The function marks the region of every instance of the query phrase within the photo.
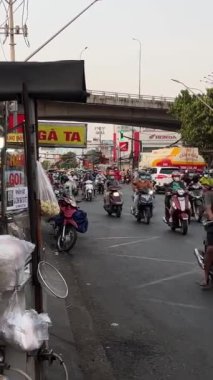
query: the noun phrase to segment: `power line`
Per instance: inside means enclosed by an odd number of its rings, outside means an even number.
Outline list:
[[[7,14],[6,18],[4,22],[0,24],[0,28],[1,27],[7,22],[9,18],[8,13],[8,9],[6,13]],[[24,0],[14,9],[14,13],[16,13],[16,12],[22,5],[24,1]],[[2,4],[3,2],[5,0],[2,0]],[[1,6],[1,2],[0,4]]]
[[[0,40],[0,46],[4,57],[5,61],[8,61],[8,59],[7,59],[3,44],[1,37]]]

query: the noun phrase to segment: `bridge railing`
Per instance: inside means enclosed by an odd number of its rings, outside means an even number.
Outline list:
[[[175,98],[171,97],[158,96],[142,95],[125,93],[121,93],[104,91],[88,90],[88,93],[93,96],[96,96],[104,98],[110,98],[116,100],[123,99],[127,99],[132,100],[141,101],[145,100],[155,102],[169,103],[173,103]]]

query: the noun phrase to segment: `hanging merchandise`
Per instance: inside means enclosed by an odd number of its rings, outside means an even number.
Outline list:
[[[6,291],[14,290],[15,287],[23,283],[24,277],[24,271],[26,262],[30,257],[35,247],[35,245],[31,243],[24,240],[21,240],[13,236],[7,235],[1,235],[0,238],[0,294]]]
[[[39,349],[42,346],[43,342],[49,340],[48,329],[51,323],[49,316],[45,313],[38,314],[35,310],[24,310],[22,301],[19,298],[19,293],[15,291],[9,300],[9,304],[0,320],[0,337],[7,343],[20,350],[25,351],[31,351]]]
[[[48,177],[40,162],[37,161],[37,172],[38,178],[39,194],[39,198],[41,206],[41,210],[42,216],[46,216],[48,217],[57,215],[60,212],[58,202]]]

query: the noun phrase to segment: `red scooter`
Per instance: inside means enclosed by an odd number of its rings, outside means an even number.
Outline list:
[[[73,219],[73,215],[76,211],[77,210],[77,206],[74,200],[70,198],[63,197],[58,201],[60,209],[60,213],[58,221],[59,222],[55,221],[55,227],[57,230],[57,245],[58,249],[60,252],[65,251],[69,251],[73,248],[76,243],[77,237],[77,230],[76,232],[77,227],[78,227],[76,223]]]
[[[191,210],[188,193],[186,190],[180,189],[175,192],[171,193],[171,206],[169,210],[168,209],[170,217],[167,221],[167,223],[173,231],[174,231],[179,228],[184,236],[185,235],[186,235],[188,231],[188,226],[190,222],[190,218]]]

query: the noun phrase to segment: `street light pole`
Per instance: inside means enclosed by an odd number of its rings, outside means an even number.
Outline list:
[[[184,83],[176,79],[171,79],[172,81],[182,85],[184,87],[188,90],[194,95],[197,96],[197,94],[192,90],[201,91],[202,95],[203,94],[201,90],[196,88],[192,88],[188,86]],[[213,112],[213,108],[200,97],[197,97],[198,100],[203,104],[211,111]]]
[[[102,0],[95,0],[90,4],[78,14],[71,20],[48,39],[39,47],[25,59],[25,62],[29,61],[32,57],[33,57],[41,50],[46,46],[60,34],[66,29],[75,21],[82,15],[90,8],[96,3]]]
[[[136,38],[131,38],[135,41],[138,42],[139,46],[139,99],[141,95],[141,68],[142,52],[142,44],[140,40]]]
[[[84,52],[88,49],[87,45],[84,49],[83,48],[80,54],[80,60],[82,60],[82,56]]]

